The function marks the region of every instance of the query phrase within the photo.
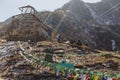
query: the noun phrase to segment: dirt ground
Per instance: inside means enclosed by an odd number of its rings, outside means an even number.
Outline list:
[[[71,45],[66,43],[62,43],[46,41],[42,41],[42,42],[28,44],[28,42],[21,42],[25,49],[31,53],[44,60],[45,55],[48,54],[53,54],[53,60],[56,62],[61,62],[63,58],[69,63],[74,63],[75,67],[82,69],[94,70],[104,72],[115,72],[120,71],[120,54],[118,53],[106,51],[101,51],[97,50],[85,49],[86,48],[77,49],[79,48],[75,46],[71,46]],[[0,42],[0,75],[1,79],[0,80],[44,80],[44,78],[46,78],[45,80],[56,80],[56,76],[55,75],[47,74],[40,74],[40,69],[35,68],[31,65],[19,54],[20,48],[18,44],[18,42]],[[61,78],[57,80],[62,80]],[[47,79],[46,77],[47,75]]]

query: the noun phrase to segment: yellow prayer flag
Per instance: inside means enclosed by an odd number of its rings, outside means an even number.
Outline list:
[[[54,40],[55,33],[53,31],[51,36],[52,38],[52,40]]]

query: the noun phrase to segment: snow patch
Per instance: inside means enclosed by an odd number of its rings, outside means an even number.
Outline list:
[[[112,50],[115,50],[116,46],[116,41],[115,40],[111,40],[112,44]]]
[[[97,20],[98,23],[102,24],[102,18],[98,16],[94,10],[87,4],[84,5],[88,8],[91,13],[91,14],[95,20]]]

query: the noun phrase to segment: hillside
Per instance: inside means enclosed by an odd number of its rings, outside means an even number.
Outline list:
[[[29,5],[25,6],[19,7],[21,13],[14,15],[3,22],[0,22],[0,80],[120,80],[120,14],[119,16],[120,10],[120,0],[102,0],[96,3],[87,3],[80,0],[72,0],[60,7],[54,11],[45,11],[39,12],[33,7]]]
[[[113,1],[115,0],[104,0],[100,2],[94,3],[86,3],[82,1],[78,0],[72,0],[66,4],[61,8],[56,10],[53,12],[51,12],[51,16],[49,18],[46,22],[48,25],[52,25],[54,27],[58,26],[59,27],[58,30],[59,31],[66,37],[69,39],[73,39],[77,40],[80,39],[83,43],[87,43],[92,47],[96,47],[100,49],[103,49],[112,50],[112,40],[114,40],[116,44],[116,47],[120,47],[120,41],[119,43],[120,38],[119,33],[120,28],[119,25],[120,23],[119,18],[120,20],[119,11],[120,13],[119,9],[120,5],[119,6],[120,1],[119,0]],[[41,20],[42,19],[44,21],[46,19],[48,12],[44,12],[39,14]],[[62,19],[61,25],[58,25],[61,19]],[[45,16],[46,13],[46,18]],[[62,17],[63,15],[63,19]]]
[[[37,15],[38,18],[48,25],[53,27],[55,31],[61,33],[61,34],[65,39],[70,40],[74,39],[77,40],[82,40],[80,41],[84,44],[88,44],[90,47],[104,50],[113,50],[113,47],[115,47],[115,50],[118,50],[120,46],[120,41],[119,43],[120,38],[119,33],[120,27],[120,20],[119,16],[120,10],[120,1],[118,0],[102,0],[101,2],[93,3],[86,3],[80,0],[71,0],[71,1],[65,4],[64,5],[64,6],[52,12],[47,11],[43,12],[39,12]],[[7,21],[10,20],[9,18]]]

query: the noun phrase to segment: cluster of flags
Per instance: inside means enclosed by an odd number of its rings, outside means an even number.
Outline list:
[[[65,77],[66,78],[71,78],[72,80],[76,80],[80,78],[82,80],[120,80],[120,72],[112,73],[106,72],[106,73],[94,71],[90,70],[80,69],[72,67],[68,67],[60,64],[63,64],[61,63],[54,63],[42,60],[39,58],[31,54],[26,51],[25,50],[20,43],[19,41],[19,43],[20,47],[23,53],[23,55],[24,55],[29,58],[33,59],[35,62],[36,63],[31,63],[31,65],[38,69],[39,71],[40,69],[40,73],[45,72],[51,73],[52,74],[56,74],[57,76],[61,75]]]

